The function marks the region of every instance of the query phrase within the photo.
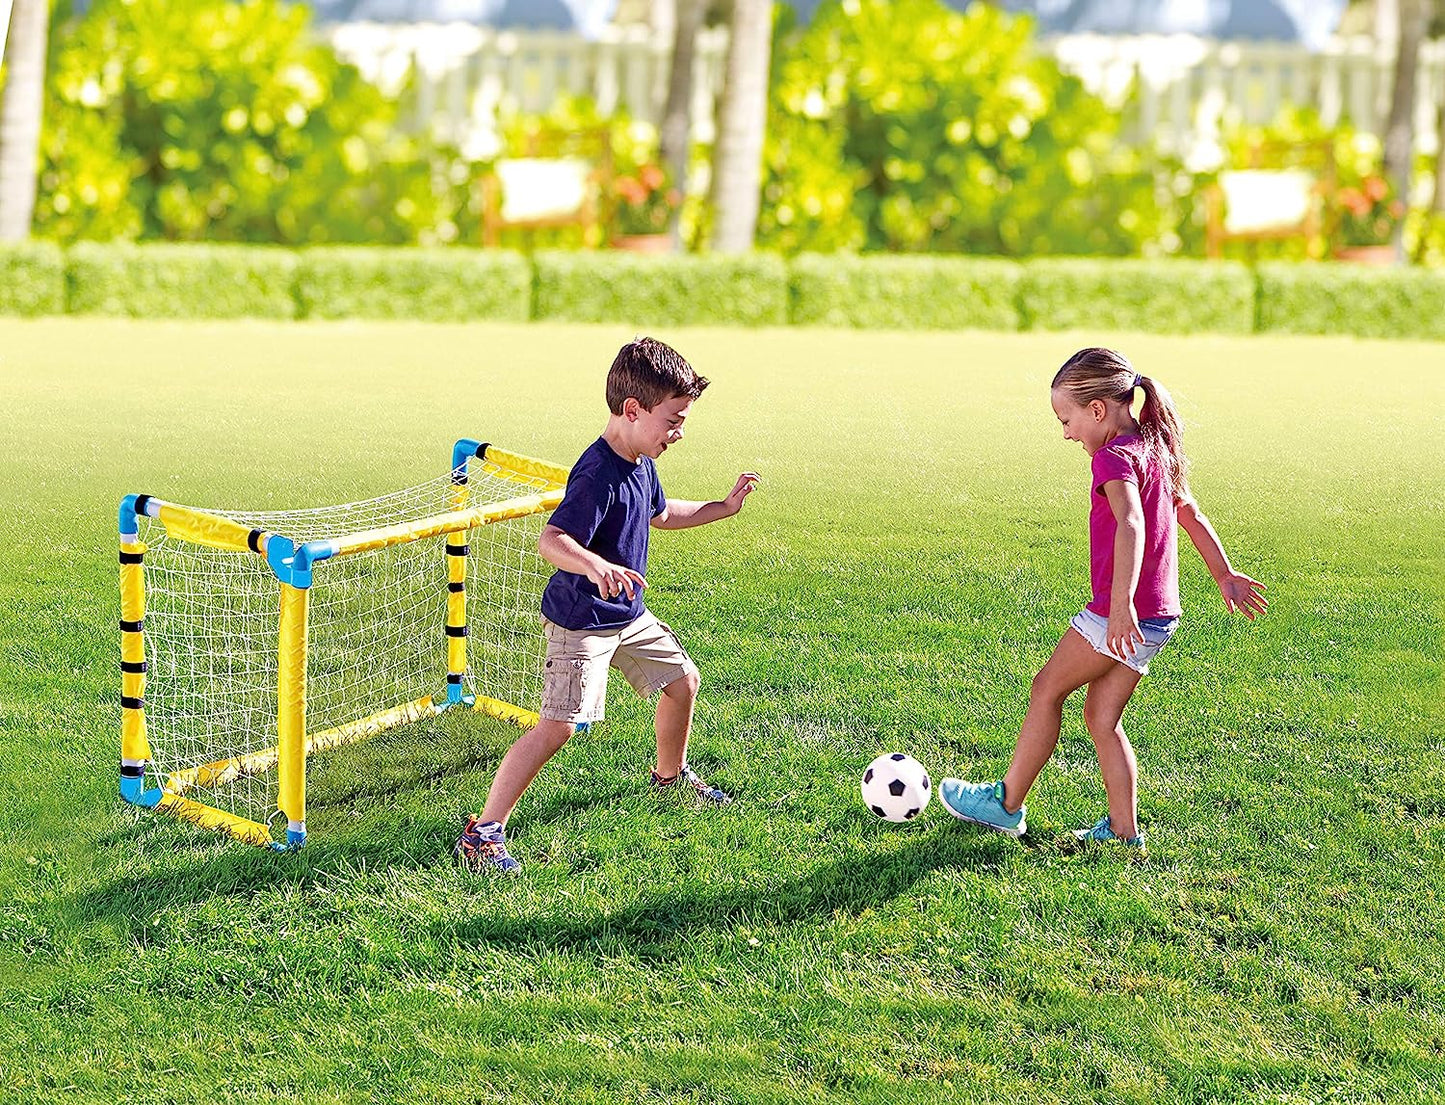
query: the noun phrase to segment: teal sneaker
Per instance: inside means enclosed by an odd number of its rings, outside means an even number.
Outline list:
[[[1003,805],[1004,788],[1002,780],[991,783],[974,784],[953,778],[943,778],[938,789],[939,800],[954,817],[1018,838],[1026,832],[1026,807],[1022,807],[1015,813],[1008,812]]]
[[[1107,813],[1091,827],[1072,831],[1073,838],[1081,843],[1095,842],[1108,843],[1120,843],[1127,847],[1136,849],[1143,855],[1146,851],[1146,842],[1145,835],[1141,830],[1138,836],[1122,838],[1113,832],[1109,815]]]

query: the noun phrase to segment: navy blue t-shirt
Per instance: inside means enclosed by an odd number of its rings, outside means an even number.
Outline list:
[[[563,500],[548,521],[602,558],[646,575],[650,522],[667,507],[653,459],[642,455],[635,464],[618,455],[602,437],[585,451],[570,471]],[[625,591],[611,599],[603,599],[597,587],[585,576],[558,569],[546,585],[542,600],[542,614],[552,622],[572,630],[615,628],[629,624],[645,611],[642,589],[635,589],[635,598],[629,600]]]

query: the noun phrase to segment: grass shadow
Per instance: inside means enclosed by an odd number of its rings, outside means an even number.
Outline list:
[[[886,856],[859,849],[821,865],[782,885],[733,887],[712,891],[703,883],[669,883],[615,912],[584,918],[520,917],[503,913],[437,925],[432,930],[438,940],[485,943],[514,947],[548,946],[581,949],[618,942],[637,950],[670,951],[674,942],[684,942],[701,932],[731,928],[741,921],[784,924],[823,919],[837,913],[857,915],[909,891],[921,879],[940,870],[963,869],[978,871],[999,870],[1010,842],[994,837],[946,829],[921,836]]]

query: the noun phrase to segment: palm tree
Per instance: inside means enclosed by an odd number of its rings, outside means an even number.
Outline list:
[[[1417,73],[1420,49],[1429,21],[1433,0],[1398,0],[1398,33],[1396,59],[1389,114],[1384,141],[1384,163],[1385,175],[1402,201],[1408,206],[1411,188]],[[1393,236],[1397,259],[1404,261],[1403,220],[1397,220]]]
[[[724,88],[714,157],[712,191],[715,216],[712,244],[715,250],[725,253],[745,252],[752,249],[760,203],[761,167],[765,132],[772,28],[772,0],[734,0]]]
[[[4,48],[13,4],[13,0],[0,0],[0,58],[3,58]]]
[[[13,0],[7,56],[8,75],[0,102],[0,242],[22,241],[28,238],[36,199],[38,158],[44,90],[49,11],[48,0]]]
[[[667,97],[660,129],[660,156],[679,192],[685,196],[691,134],[691,106],[694,77],[695,40],[702,21],[704,0],[677,0],[675,10],[674,40]],[[674,208],[669,223],[674,249],[680,246],[680,211]]]

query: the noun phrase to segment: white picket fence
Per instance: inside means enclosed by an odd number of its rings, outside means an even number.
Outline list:
[[[496,120],[502,109],[543,113],[565,94],[591,96],[605,115],[624,105],[636,119],[657,123],[665,100],[672,44],[640,29],[617,29],[595,40],[558,32],[509,32],[471,25],[350,23],[323,28],[335,50],[390,94],[409,96],[410,125],[456,143],[473,156],[485,156],[497,150]],[[1185,35],[1128,37],[1072,35],[1045,39],[1042,46],[1107,101],[1119,105],[1132,97],[1136,110],[1130,141],[1149,138],[1205,167],[1218,156],[1216,141],[1222,119],[1267,124],[1288,104],[1317,106],[1326,125],[1348,118],[1358,129],[1382,136],[1387,116],[1394,60],[1392,50],[1368,38],[1335,40],[1319,53],[1291,45],[1213,41]],[[699,35],[692,101],[694,136],[706,142],[713,137],[726,48],[726,31],[710,28]],[[1425,44],[1420,64],[1415,131],[1418,149],[1433,154],[1439,142],[1437,111],[1445,101],[1445,40]]]

